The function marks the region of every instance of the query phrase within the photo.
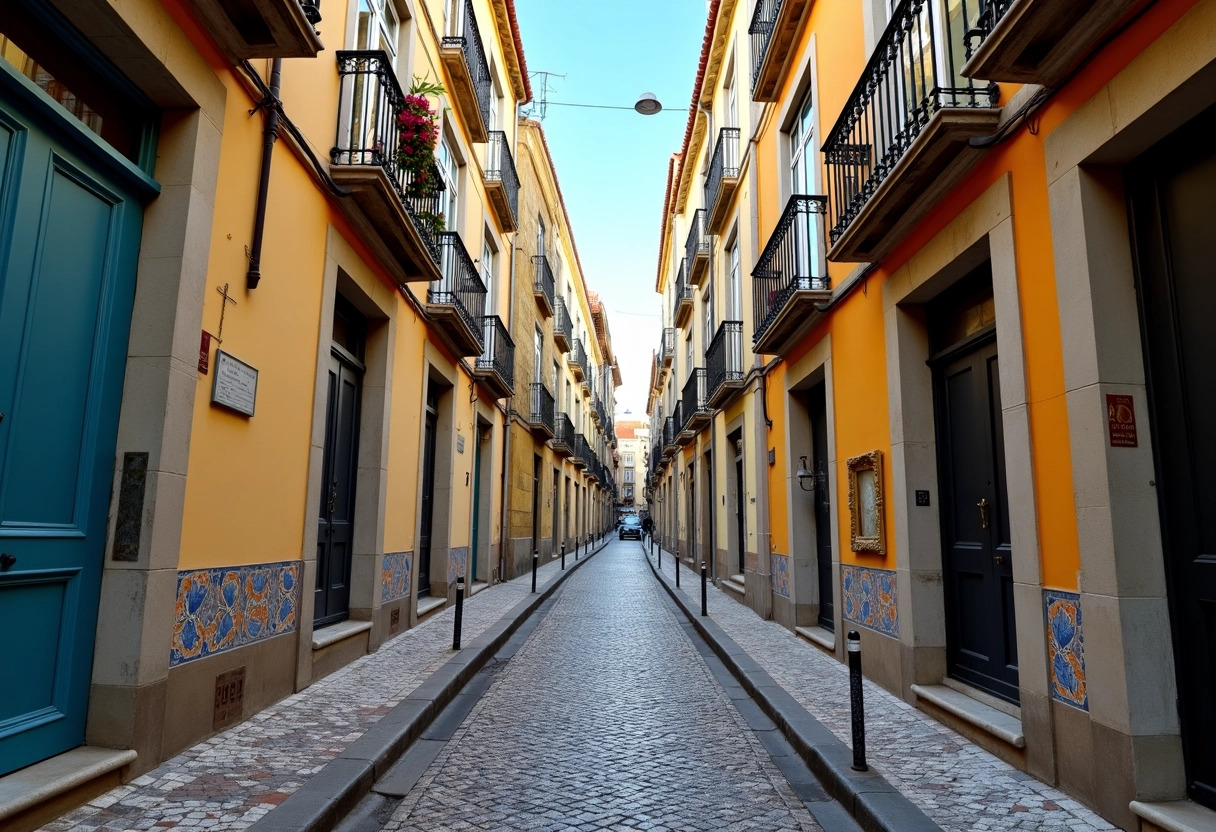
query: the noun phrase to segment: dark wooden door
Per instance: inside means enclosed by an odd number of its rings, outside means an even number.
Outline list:
[[[314,627],[345,620],[349,614],[350,580],[353,534],[362,369],[355,361],[335,348],[329,366],[325,442],[319,517],[317,567],[314,601]]]
[[[819,592],[819,625],[829,630],[834,630],[834,596],[830,507],[830,500],[827,476],[828,443],[826,417],[826,385],[821,382],[811,388],[808,397],[808,413],[811,424],[812,440],[812,471],[815,475],[815,488],[813,502],[816,527],[815,538],[816,558]]]
[[[475,442],[473,484],[472,529],[469,562],[469,572],[467,584],[471,585],[477,579],[478,553],[480,547],[482,530],[480,522],[482,460],[482,444],[486,437],[486,433],[480,428],[476,428],[474,434]]]
[[[945,571],[948,673],[952,676],[1014,703],[1018,702],[1018,674],[1012,578],[1012,553],[1009,530],[996,335],[991,331],[935,363],[941,516]]]
[[[1216,713],[1211,696],[1216,687],[1216,368],[1216,282],[1212,268],[1216,260],[1216,146],[1210,141],[1216,126],[1216,110],[1212,108],[1156,147],[1129,170],[1129,195],[1135,233],[1137,276],[1149,384],[1151,421],[1179,695],[1179,704],[1189,797],[1216,809]]]
[[[540,508],[541,471],[542,457],[534,456],[532,507],[532,552],[539,552],[540,528],[540,519],[539,514]]]
[[[736,545],[738,552],[738,574],[744,574],[746,561],[745,490],[745,485],[742,454],[738,453],[735,458],[735,483]]]
[[[429,596],[431,549],[434,515],[434,486],[436,461],[437,425],[437,399],[429,390],[425,414],[423,460],[423,472],[421,486],[421,508],[418,561],[418,578],[417,597]]]

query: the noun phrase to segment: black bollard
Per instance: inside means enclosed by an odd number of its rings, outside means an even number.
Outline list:
[[[463,577],[458,577],[456,584],[456,596],[454,617],[453,650],[461,650],[462,614],[463,600],[465,584]]]
[[[847,636],[847,646],[850,680],[850,694],[853,755],[852,769],[856,771],[867,771],[865,748],[864,707],[863,698],[860,637],[857,631],[851,629]]]
[[[680,586],[680,558],[677,556],[675,559],[675,584],[678,589]]]
[[[561,545],[561,569],[565,571],[565,550],[566,546],[564,542]]]
[[[707,570],[705,562],[703,560],[700,565],[701,581],[701,617],[707,617]]]
[[[662,550],[663,552],[661,542],[658,549],[658,569],[661,573],[662,567]]]
[[[537,589],[537,575],[539,556],[538,552],[534,551],[532,565],[532,584],[531,589],[532,593],[536,593]]]

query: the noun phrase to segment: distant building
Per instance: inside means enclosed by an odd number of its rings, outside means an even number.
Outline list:
[[[650,432],[647,423],[642,421],[628,421],[617,423],[616,431],[620,464],[619,497],[617,501],[618,510],[635,511],[644,504],[643,491],[644,493]]]

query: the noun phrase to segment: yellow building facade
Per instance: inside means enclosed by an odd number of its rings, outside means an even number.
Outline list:
[[[1212,377],[1199,358],[1205,327],[1185,309],[1211,308],[1211,291],[1199,276],[1207,238],[1200,220],[1211,155],[1203,140],[1215,102],[1212,2],[1109,3],[1080,13],[1052,0],[868,3],[712,2],[684,149],[671,161],[658,278],[666,325],[652,377],[652,506],[668,549],[713,562],[720,587],[843,660],[845,631],[859,630],[867,676],[1007,760],[1074,795],[1123,828],[1196,828],[1212,819],[1211,643],[1203,620],[1211,595],[1206,560],[1208,439],[1199,413]]]

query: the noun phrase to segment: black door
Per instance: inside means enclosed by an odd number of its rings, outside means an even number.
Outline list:
[[[362,367],[351,355],[335,346],[329,366],[325,440],[318,534],[318,551],[314,606],[314,626],[321,626],[346,619],[349,613],[350,580],[357,463],[358,428],[360,413]]]
[[[532,552],[539,552],[540,528],[540,519],[539,514],[540,506],[541,471],[542,457],[534,456],[532,507]]]
[[[685,558],[694,557],[694,549],[696,537],[696,511],[695,488],[695,469],[690,467],[687,472],[689,480],[687,495],[687,516],[688,520],[686,540],[684,554]]]
[[[1216,711],[1212,704],[1212,691],[1216,689],[1216,418],[1216,326],[1216,281],[1213,274],[1216,252],[1213,218],[1216,214],[1216,148],[1210,139],[1216,127],[1216,111],[1213,107],[1156,147],[1130,169],[1128,193],[1132,209],[1139,294],[1150,398],[1151,421],[1179,695],[1179,704],[1189,797],[1216,809]]]
[[[812,438],[812,462],[815,486],[813,500],[816,529],[816,548],[819,595],[819,625],[829,630],[834,630],[834,597],[832,571],[832,555],[830,501],[827,475],[828,446],[826,416],[826,385],[822,381],[811,388],[808,397],[808,413],[811,424]]]
[[[745,516],[745,495],[743,461],[742,453],[738,452],[735,458],[735,487],[736,499],[735,503],[736,523],[736,544],[738,552],[738,574],[742,575],[745,571],[745,543],[746,539]]]
[[[945,571],[948,674],[1016,704],[1019,697],[1010,536],[1009,532],[996,339],[991,328],[935,363],[941,516]]]
[[[437,395],[428,384],[427,402],[425,416],[423,469],[418,562],[418,580],[417,597],[429,596],[431,548],[434,508],[434,492],[437,420]]]

